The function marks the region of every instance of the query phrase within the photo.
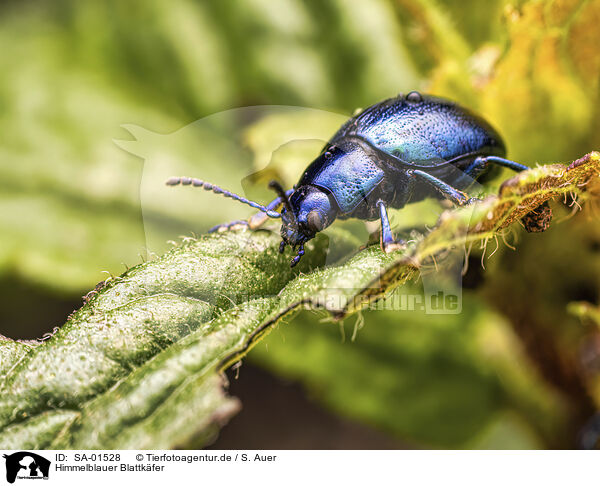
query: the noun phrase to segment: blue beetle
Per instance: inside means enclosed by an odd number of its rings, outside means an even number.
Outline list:
[[[413,91],[405,95],[399,95],[371,106],[348,120],[329,141],[315,160],[309,165],[294,188],[285,192],[279,183],[272,181],[270,185],[278,194],[277,198],[265,206],[201,180],[187,177],[175,177],[168,180],[167,185],[194,185],[229,197],[262,211],[246,222],[235,222],[215,227],[211,231],[227,228],[238,223],[248,224],[252,228],[257,228],[269,218],[282,219],[280,253],[288,245],[298,250],[290,265],[295,266],[304,253],[304,244],[338,218],[344,219],[352,217],[368,220],[381,219],[381,248],[387,252],[403,247],[403,241],[394,239],[387,214],[387,208],[401,208],[407,204],[431,197],[446,198],[461,206],[475,201],[464,193],[474,182],[490,175],[492,168],[502,166],[518,171],[527,170],[527,166],[505,159],[505,146],[500,136],[486,121],[464,108],[448,100]],[[275,210],[283,204],[281,212]]]

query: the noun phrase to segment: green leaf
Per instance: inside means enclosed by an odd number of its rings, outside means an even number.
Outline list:
[[[343,321],[345,340],[337,326],[317,322],[314,313],[302,312],[288,325],[280,326],[250,353],[249,360],[305,387],[310,398],[340,415],[380,429],[413,446],[432,448],[463,448],[494,447],[491,436],[501,433],[488,430],[506,421],[507,410],[514,417],[512,429],[518,429],[519,445],[523,448],[537,448],[546,442],[545,432],[562,433],[562,409],[556,395],[536,377],[525,357],[520,354],[506,322],[471,296],[463,296],[463,311],[459,314],[430,315],[417,307],[401,306],[399,292],[381,303],[382,310],[365,310],[356,321],[349,319]],[[420,289],[410,286],[401,291],[404,296],[422,295]],[[508,447],[507,441],[497,442],[496,448]],[[239,379],[244,380],[244,370],[242,366]],[[541,431],[537,423],[545,423]]]
[[[483,428],[492,416],[500,410],[506,399],[500,383],[477,355],[471,343],[481,321],[489,318],[480,306],[472,305],[460,314],[436,316],[417,310],[398,308],[398,301],[391,297],[381,306],[395,309],[365,311],[357,322],[344,321],[346,339],[341,338],[338,326],[316,322],[315,316],[307,313],[300,314],[289,324],[281,327],[267,338],[265,346],[259,345],[250,355],[250,360],[275,371],[287,379],[300,382],[307,388],[309,396],[341,415],[370,425],[395,435],[400,439],[418,447],[462,447]],[[418,289],[406,289],[408,295],[420,294]],[[244,379],[243,367],[239,379]]]
[[[89,296],[89,301],[50,338],[36,346],[2,339],[0,349],[4,373],[0,388],[0,446],[6,448],[162,448],[207,444],[216,431],[237,408],[237,402],[224,394],[221,371],[242,357],[285,316],[305,306],[323,308],[337,318],[354,313],[415,277],[425,260],[463,241],[480,241],[491,237],[551,198],[569,193],[588,194],[583,191],[597,181],[600,154],[594,152],[568,166],[544,166],[521,174],[503,184],[500,193],[470,207],[444,212],[437,227],[403,252],[385,254],[374,245],[335,265],[324,266],[329,242],[325,234],[307,244],[307,254],[296,270],[289,267],[289,256],[278,254],[279,235],[268,231],[217,233],[186,241],[163,256],[130,269],[119,278],[111,278]],[[329,234],[350,246],[356,242],[343,230]]]

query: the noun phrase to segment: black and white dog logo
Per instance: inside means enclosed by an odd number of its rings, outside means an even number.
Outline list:
[[[6,478],[9,483],[14,483],[17,478],[36,479],[48,479],[51,461],[37,454],[26,451],[21,451],[8,455],[4,454],[6,465]]]

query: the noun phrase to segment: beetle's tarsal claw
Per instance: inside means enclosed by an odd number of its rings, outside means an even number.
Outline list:
[[[284,251],[286,245],[285,241],[282,240],[280,243],[279,249],[279,253],[282,254]]]
[[[390,253],[396,251],[406,250],[407,246],[407,244],[404,240],[400,239],[383,245],[383,248],[382,248],[385,253]]]
[[[300,260],[305,253],[303,244],[301,244],[298,250],[297,254],[292,260],[290,264],[291,267],[294,267]]]

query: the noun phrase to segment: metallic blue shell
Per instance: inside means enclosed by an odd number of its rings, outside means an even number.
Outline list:
[[[505,150],[501,137],[486,121],[452,102],[444,99],[413,92],[406,96],[400,95],[369,107],[351,119],[335,134],[329,143],[336,144],[341,139],[354,136],[365,140],[377,149],[390,155],[407,165],[417,165],[423,167],[434,167],[442,163],[468,154],[504,156]]]
[[[334,197],[342,214],[350,214],[386,177],[394,185],[402,184],[403,179],[398,173],[417,168],[433,172],[440,177],[446,172],[457,178],[464,165],[478,156],[494,155],[503,156],[505,152],[504,144],[496,131],[486,122],[466,109],[444,99],[412,92],[373,105],[347,121],[333,137],[318,158],[311,163],[302,176],[297,186],[312,185],[323,189]]]
[[[385,174],[384,170],[378,166],[373,158],[360,149],[344,151],[337,148],[332,148],[312,163],[305,172],[298,185],[301,186],[310,184],[324,189],[333,195],[342,213],[348,213],[358,205],[381,181]]]

